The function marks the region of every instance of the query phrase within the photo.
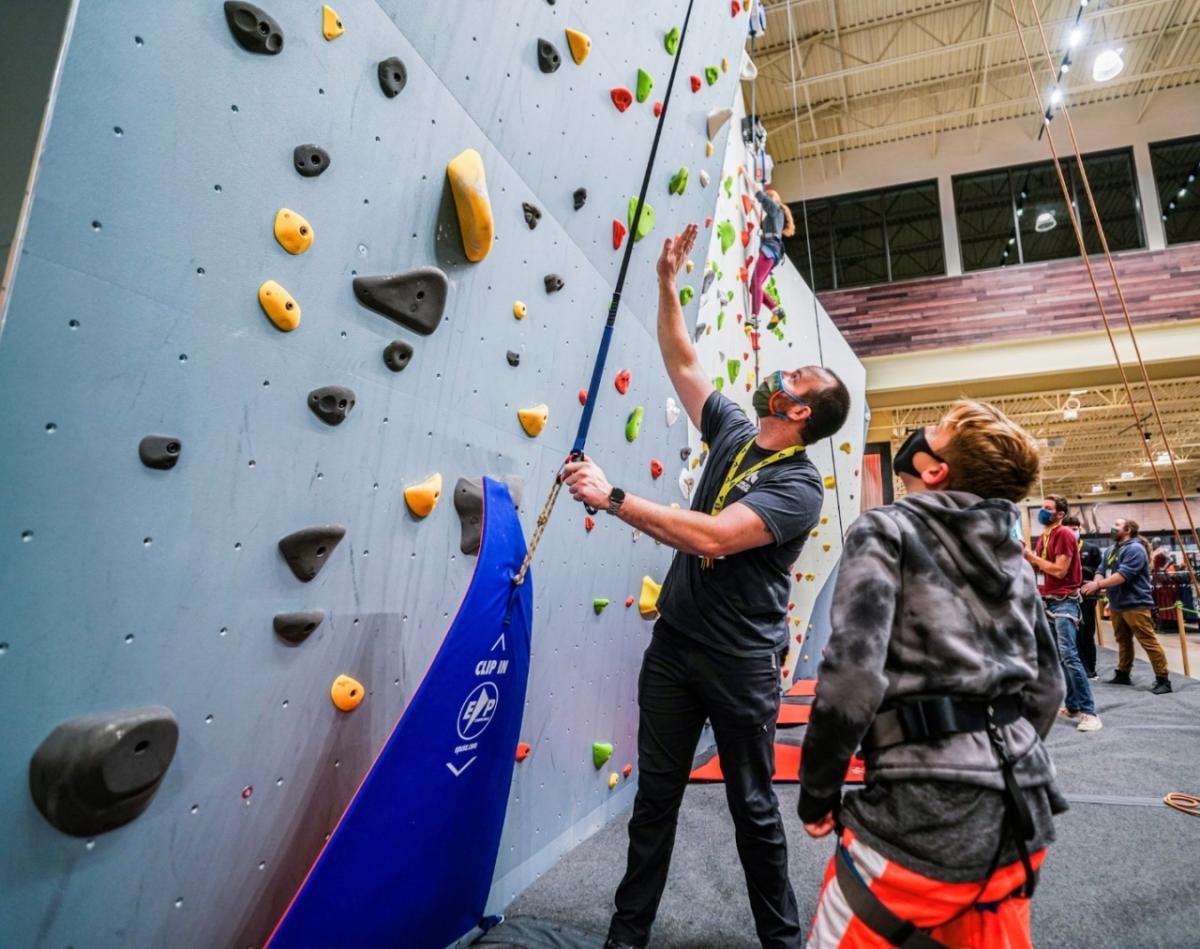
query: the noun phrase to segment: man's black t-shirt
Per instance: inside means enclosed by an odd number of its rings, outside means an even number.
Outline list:
[[[805,451],[768,466],[738,484],[729,492],[725,506],[740,502],[752,508],[762,518],[776,542],[716,560],[710,569],[703,567],[701,558],[678,552],[673,560],[657,602],[661,618],[655,633],[686,636],[720,652],[745,658],[776,654],[788,642],[787,611],[791,569],[812,529],[818,523],[824,492],[821,476]],[[708,462],[692,499],[691,510],[710,513],[735,455],[758,430],[737,404],[716,391],[710,395],[703,408],[701,434],[709,449]],[[738,469],[745,470],[774,453],[752,445]]]

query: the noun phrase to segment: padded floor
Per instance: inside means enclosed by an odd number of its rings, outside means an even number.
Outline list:
[[[811,713],[811,704],[788,702],[784,701],[781,706],[777,721],[777,727],[790,727],[808,723]]]
[[[1047,949],[1194,949],[1200,945],[1200,860],[1200,820],[1157,804],[1143,805],[1174,789],[1200,794],[1200,683],[1174,675],[1175,694],[1151,696],[1152,672],[1144,662],[1136,663],[1134,688],[1093,683],[1105,728],[1099,732],[1080,735],[1067,721],[1054,726],[1049,741],[1064,792],[1078,801],[1056,821],[1058,839],[1049,852],[1033,907],[1034,944]],[[682,808],[671,871],[651,943],[655,949],[753,949],[757,944],[722,786],[696,784],[689,786]],[[606,932],[613,894],[625,867],[627,812],[575,849],[517,899],[507,913],[532,914],[598,932]],[[788,834],[790,874],[806,927],[814,907],[824,866],[832,853],[832,841],[808,839],[796,818],[797,786],[776,786]],[[1113,653],[1101,649],[1099,664],[1105,677],[1112,672]],[[1108,796],[1108,804],[1082,803],[1081,797]]]
[[[773,776],[773,784],[798,784],[801,758],[801,748],[798,744],[784,743],[775,743],[775,772]],[[713,755],[710,759],[694,769],[689,777],[692,782],[723,782],[724,778],[720,763],[719,755]],[[861,783],[864,777],[863,764],[856,756],[851,761],[846,777],[846,783]]]

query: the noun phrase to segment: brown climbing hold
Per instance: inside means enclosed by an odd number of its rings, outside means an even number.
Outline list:
[[[650,472],[653,479],[657,480],[663,473],[663,464],[658,460],[652,458],[650,462]]]
[[[633,95],[627,88],[621,87],[614,87],[610,93],[614,105],[619,112],[624,112],[632,103],[633,99]]]
[[[579,187],[573,193],[573,208],[577,211],[583,208],[586,202],[588,194],[586,187]]]
[[[301,308],[291,295],[279,284],[273,280],[268,280],[261,285],[258,292],[258,299],[263,310],[275,326],[281,331],[288,332],[295,330],[301,322]]]
[[[549,274],[544,277],[545,292],[548,294],[560,291],[564,287],[564,282],[562,278],[556,274]]]
[[[565,32],[573,60],[578,65],[582,65],[589,55],[592,44],[590,37],[582,32],[567,28]]]
[[[522,208],[525,221],[530,230],[535,229],[541,217],[541,211],[535,206],[527,202],[522,202]]]
[[[627,232],[626,227],[623,222],[617,219],[613,219],[612,232],[612,241],[614,250],[620,249]]]
[[[698,93],[702,85],[702,81],[700,77],[694,74],[690,76],[690,83],[693,93]]]
[[[617,391],[623,395],[627,393],[631,382],[631,371],[628,369],[624,369],[617,374],[614,381],[614,385]]]
[[[531,746],[526,743],[522,742],[517,745],[515,756],[515,760],[518,762],[523,762],[531,754]]]
[[[549,409],[545,403],[526,409],[518,409],[519,422],[526,433],[531,437],[537,437],[544,429],[548,421]]]
[[[349,676],[342,674],[335,679],[330,690],[331,700],[338,709],[344,712],[350,712],[358,707],[365,695],[365,691],[361,683]]]
[[[297,255],[304,253],[311,247],[313,239],[313,232],[310,224],[303,216],[286,208],[281,208],[277,213],[274,223],[274,235],[279,244],[290,254]]]
[[[440,473],[435,473],[423,481],[406,489],[404,495],[406,503],[413,514],[418,517],[426,517],[431,513],[437,504],[442,490],[442,478]]]

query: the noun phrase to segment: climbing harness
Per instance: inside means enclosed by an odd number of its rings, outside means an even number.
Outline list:
[[[630,235],[624,251],[596,359],[576,437],[567,461],[576,461],[584,458],[584,450],[614,330],[622,293],[646,199],[659,144],[669,109],[671,98],[692,12],[694,0],[689,0],[655,132],[630,227]],[[523,583],[562,486],[561,469],[541,511],[524,560],[513,580],[514,588]],[[590,514],[596,512],[587,505]]]

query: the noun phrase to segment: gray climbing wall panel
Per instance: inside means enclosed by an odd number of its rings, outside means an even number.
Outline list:
[[[527,533],[571,443],[618,263],[610,229],[638,188],[670,62],[660,40],[685,7],[602,0],[506,5],[339,1],[345,35],[326,42],[318,4],[263,2],[286,33],[279,56],[254,56],[233,43],[219,2],[109,4],[79,0],[0,342],[0,378],[17,397],[0,420],[0,597],[8,618],[0,637],[0,710],[7,724],[0,760],[6,845],[0,858],[0,907],[5,943],[19,946],[261,945],[419,682],[471,577],[449,493],[458,477],[523,477]],[[534,751],[515,773],[492,901],[496,908],[631,799],[633,781],[608,789],[608,772],[634,760],[635,672],[650,627],[623,603],[647,574],[661,580],[670,552],[601,515],[588,535],[580,508],[565,498],[552,518],[536,562],[534,656],[522,735]],[[687,438],[683,424],[668,431],[662,409],[669,390],[655,347],[653,259],[662,236],[711,213],[714,195],[693,183],[699,167],[718,173],[726,135],[706,159],[704,115],[737,95],[734,70],[693,94],[687,76],[738,54],[746,23],[722,0],[697,0],[649,198],[659,223],[636,252],[588,450],[617,484],[665,503],[678,497],[673,478],[650,479],[649,459],[675,457]],[[36,811],[26,786],[30,755],[56,724],[78,715],[153,704],[169,706],[179,723],[178,749],[157,796],[133,823],[90,839],[67,837]],[[416,336],[355,302],[352,279],[438,265],[451,280],[445,319],[432,336]],[[468,146],[482,153],[496,220],[496,246],[482,264],[466,263],[445,175],[446,162]],[[347,534],[313,582],[301,585],[275,548],[279,538],[310,525],[345,524]],[[304,311],[299,329],[283,335],[260,312],[256,290],[268,278],[288,289]],[[353,388],[357,405],[338,427],[326,426],[305,404],[309,391],[330,384]],[[306,216],[316,239],[307,254],[291,257],[272,238],[272,222],[282,206]],[[301,646],[286,646],[271,630],[275,613],[324,609],[326,620]],[[424,521],[408,514],[401,492],[436,470],[446,481],[441,505]],[[181,439],[179,462],[169,471],[142,466],[138,442],[156,432]],[[634,85],[638,66],[655,76],[651,100],[618,114],[608,89]],[[328,688],[342,672],[361,681],[369,694],[352,714],[334,709]],[[320,144],[332,159],[323,175],[304,179],[291,167],[294,146]],[[394,55],[407,64],[407,87],[393,99],[380,92],[375,64]],[[536,441],[522,433],[515,411],[543,401],[551,407],[549,425]],[[396,337],[413,344],[412,362],[398,375],[383,365],[382,350]],[[569,60],[564,27],[590,33],[594,50],[582,67]],[[537,37],[550,38],[565,60],[553,75],[537,69]],[[625,418],[640,403],[648,412],[639,441],[625,442]],[[589,750],[596,739],[616,744],[613,762],[597,772]],[[694,179],[685,196],[668,196],[667,181],[684,164]],[[628,395],[616,394],[610,378],[625,367],[634,375]],[[536,231],[525,226],[522,201],[544,211]],[[563,291],[547,296],[542,277],[551,271],[565,278]],[[590,607],[597,595],[613,602],[600,617]],[[571,194],[582,185],[589,198],[576,212]],[[516,299],[529,304],[524,321],[511,314]]]

